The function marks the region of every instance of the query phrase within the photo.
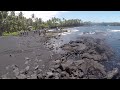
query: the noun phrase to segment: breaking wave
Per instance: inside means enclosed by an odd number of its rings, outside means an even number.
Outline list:
[[[110,30],[110,32],[120,32],[120,30]]]

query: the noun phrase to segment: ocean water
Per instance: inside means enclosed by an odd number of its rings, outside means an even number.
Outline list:
[[[67,43],[72,40],[76,40],[78,37],[85,36],[92,36],[92,37],[104,39],[108,45],[112,48],[115,54],[114,57],[113,57],[108,61],[110,62],[106,62],[104,63],[107,69],[109,70],[113,68],[114,66],[114,68],[117,67],[120,69],[120,26],[86,26],[88,27],[84,26],[79,27],[70,28],[66,29],[70,31],[68,32],[62,33],[60,39],[58,40],[54,40],[56,39],[51,40],[52,43],[52,41],[54,42],[54,46],[57,47],[59,47],[64,44]],[[54,51],[56,51],[56,52],[60,53],[62,51],[59,49]]]

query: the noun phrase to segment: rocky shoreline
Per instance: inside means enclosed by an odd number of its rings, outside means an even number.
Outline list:
[[[96,39],[91,37],[82,37],[75,41],[71,41],[67,44],[62,45],[60,48],[66,52],[63,53],[58,55],[53,54],[48,62],[47,62],[49,66],[48,70],[45,71],[38,67],[45,67],[46,66],[41,64],[41,66],[37,63],[41,62],[41,60],[34,60],[34,68],[30,69],[32,67],[28,64],[31,62],[30,58],[26,58],[25,65],[26,63],[26,68],[22,70],[19,69],[19,66],[15,65],[10,66],[6,69],[9,69],[14,75],[14,77],[12,79],[118,79],[120,75],[119,76],[119,72],[118,68],[113,68],[113,70],[108,72],[107,72],[105,67],[100,63],[106,61],[106,60],[109,61],[109,59],[113,56],[114,56],[113,50],[107,45],[105,44],[104,40],[100,39]],[[8,76],[8,72],[7,74],[1,76],[0,78],[3,79],[10,79]],[[48,36],[44,38],[46,39],[44,40],[49,40],[51,36],[49,38]],[[47,41],[45,41],[44,45],[45,44],[46,46]],[[56,57],[58,58],[55,58]]]
[[[119,74],[118,72],[118,68],[113,68],[113,70],[108,72],[106,72],[105,66],[100,63],[100,62],[104,62],[106,60],[110,61],[109,60],[114,54],[111,48],[106,45],[103,40],[99,39],[95,39],[91,37],[81,37],[80,39],[76,41],[72,41],[60,47],[67,52],[63,53],[65,54],[62,54],[60,59],[58,60],[53,61],[52,67],[50,68],[49,72],[46,73],[45,78],[46,79],[109,79],[118,78]]]

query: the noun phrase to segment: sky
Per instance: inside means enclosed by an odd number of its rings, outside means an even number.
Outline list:
[[[81,19],[83,21],[99,22],[120,22],[120,11],[22,11],[24,16],[28,18],[30,18],[33,13],[34,13],[35,17],[42,18],[43,21],[45,21],[52,18],[53,17],[61,18],[62,20],[62,18],[69,19]],[[16,12],[16,16],[20,11],[15,11]]]

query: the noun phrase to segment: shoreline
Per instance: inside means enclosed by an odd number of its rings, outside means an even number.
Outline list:
[[[117,68],[113,68],[113,70],[108,72],[106,72],[104,65],[100,64],[99,61],[110,60],[108,60],[108,57],[112,55],[112,51],[107,48],[106,45],[104,48],[104,44],[102,40],[98,40],[91,38],[84,37],[78,40],[69,42],[69,43],[62,46],[60,47],[66,52],[62,54],[51,53],[50,57],[44,62],[44,64],[48,66],[48,70],[46,72],[44,68],[43,70],[39,67],[43,67],[43,64],[43,63],[40,64],[36,64],[37,63],[42,61],[39,60],[41,60],[40,56],[38,60],[28,61],[32,58],[26,58],[25,63],[27,63],[27,64],[32,62],[37,65],[34,68],[30,69],[31,65],[28,65],[24,68],[26,69],[19,69],[19,66],[13,65],[9,67],[9,68],[13,69],[10,71],[14,73],[14,79],[18,78],[19,79],[79,79],[88,79],[86,78],[93,79],[91,78],[98,79],[105,79],[105,78],[109,79],[109,78],[111,79],[117,76],[118,74],[118,70]],[[42,46],[42,45],[46,47],[47,41],[45,40],[49,40],[48,41],[52,38],[54,38],[59,35],[53,34],[52,35],[45,37],[42,38],[44,39],[41,45]],[[105,49],[105,52],[103,52],[103,55],[99,54],[98,51],[96,51],[94,47],[96,47],[104,51]],[[92,69],[90,68],[90,73],[94,73],[92,76],[87,73],[89,72],[84,69],[86,68],[89,69],[89,68],[90,67],[92,67]],[[9,76],[8,78],[6,73],[5,75],[2,75],[1,79],[9,79]],[[32,40],[35,40],[40,36],[34,36],[34,39]],[[44,57],[46,57],[46,52],[49,52],[46,50],[44,54]],[[90,56],[92,55],[88,53],[92,53],[96,55]],[[96,74],[95,75],[96,72],[100,74],[101,75]],[[88,63],[91,63],[90,66],[89,66]],[[45,48],[42,47],[43,51]],[[27,44],[28,41],[25,40]],[[51,51],[51,50],[49,47],[48,49]],[[36,49],[35,47],[33,50]],[[90,44],[91,46],[91,47],[89,46]],[[39,52],[41,52],[40,50]],[[79,56],[80,54],[80,58]],[[72,64],[73,66],[71,66]],[[103,44],[100,44],[101,43]],[[93,49],[90,49],[91,48]],[[95,54],[96,53],[98,54]],[[74,65],[73,64],[74,62]],[[81,67],[78,67],[79,66]]]
[[[49,72],[53,74],[50,76],[46,74],[46,79],[53,79],[57,78],[62,79],[111,79],[116,77],[116,74],[118,77],[118,68],[113,68],[113,70],[107,72],[106,69],[103,64],[99,63],[101,62],[108,61],[109,63],[109,58],[110,60],[111,56],[114,56],[113,51],[105,44],[103,40],[99,39],[95,39],[91,37],[81,37],[81,39],[74,41],[72,41],[67,44],[62,45],[61,47],[64,51],[65,49],[65,53],[61,54],[61,57],[53,62],[52,66],[49,71]],[[80,78],[78,73],[76,77],[76,71],[80,73],[81,73]],[[99,50],[94,49],[94,44],[95,46],[95,47],[99,49]],[[90,71],[85,71],[88,70],[89,70],[89,68],[91,73],[91,76],[89,72]],[[95,74],[96,71],[98,73],[102,75]],[[100,50],[106,50],[102,52]],[[70,72],[71,72],[73,76],[71,76]],[[53,75],[57,73],[59,75]],[[81,72],[78,71],[79,68]],[[94,69],[90,69],[91,67]],[[65,74],[62,74],[63,72]],[[74,70],[75,70],[75,71],[71,71]],[[69,69],[69,73],[68,71]],[[79,66],[76,66],[77,65]],[[62,75],[62,78],[61,76]]]

